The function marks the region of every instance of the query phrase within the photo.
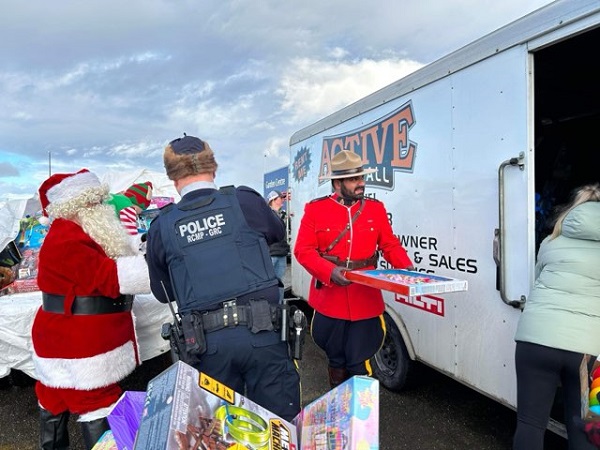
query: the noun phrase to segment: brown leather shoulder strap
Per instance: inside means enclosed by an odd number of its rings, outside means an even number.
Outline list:
[[[323,253],[325,254],[332,250],[335,246],[349,230],[350,228],[351,223],[354,223],[362,211],[366,202],[362,198],[361,203],[359,208],[356,212],[352,218],[350,223],[348,223],[346,227],[330,244],[325,250]]]

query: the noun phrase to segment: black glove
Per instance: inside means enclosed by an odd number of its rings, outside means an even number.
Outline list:
[[[342,286],[346,286],[350,284],[351,282],[350,280],[346,279],[344,275],[345,269],[339,266],[335,266],[331,275],[331,281],[335,284]]]

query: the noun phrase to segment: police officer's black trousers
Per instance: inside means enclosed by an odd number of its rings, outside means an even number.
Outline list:
[[[280,341],[280,332],[264,331],[253,333],[244,325],[211,332],[206,334],[207,350],[201,357],[199,364],[195,364],[195,368],[218,380],[238,392],[245,395],[251,400],[290,422],[300,411],[300,393],[299,374],[294,361],[290,358],[287,343]]]

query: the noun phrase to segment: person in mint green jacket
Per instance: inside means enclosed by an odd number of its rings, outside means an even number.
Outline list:
[[[517,381],[517,426],[513,441],[513,450],[543,450],[544,437],[557,387],[562,385],[569,449],[596,449],[577,425],[577,417],[581,417],[581,404],[580,367],[585,354],[596,356],[600,355],[600,185],[596,183],[581,187],[575,191],[572,201],[559,214],[552,233],[542,241],[538,254],[536,266],[536,279],[519,321],[515,337],[516,343],[515,357]]]

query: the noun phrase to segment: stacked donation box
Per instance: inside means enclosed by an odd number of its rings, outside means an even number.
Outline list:
[[[299,436],[299,449],[304,450],[371,450],[379,448],[379,384],[377,380],[366,376],[354,376],[340,385],[306,406],[294,420]]]
[[[370,450],[379,448],[379,411],[378,407],[379,387],[377,380],[367,377],[354,377],[306,406],[291,423],[283,419],[222,384],[182,362],[177,362],[149,382],[142,405],[131,407],[127,402],[134,398],[126,392],[122,399],[124,405],[117,404],[109,417],[112,429],[96,445],[93,450],[197,450],[245,450],[334,450],[351,449]],[[125,431],[114,424],[120,422],[130,429]],[[131,435],[136,437],[133,445]]]
[[[261,449],[268,450],[296,448],[297,437],[295,426],[213,379],[182,362],[178,362],[148,383],[142,416],[135,443],[136,450],[224,449]]]

